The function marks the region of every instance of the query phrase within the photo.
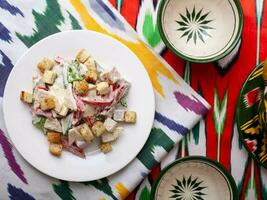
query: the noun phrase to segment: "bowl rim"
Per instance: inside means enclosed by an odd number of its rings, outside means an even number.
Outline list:
[[[155,200],[156,190],[159,183],[161,179],[169,169],[170,169],[176,165],[184,162],[185,161],[198,161],[203,162],[210,165],[211,167],[215,166],[215,169],[224,176],[225,180],[228,181],[228,184],[227,184],[230,190],[232,190],[232,195],[233,199],[231,200],[238,200],[239,196],[237,187],[234,179],[231,175],[226,169],[223,165],[216,161],[206,157],[202,156],[189,156],[187,157],[181,158],[172,162],[172,163],[168,165],[161,171],[156,180],[153,184],[151,190],[150,200]]]
[[[220,60],[230,54],[233,49],[235,48],[241,39],[244,23],[244,16],[241,4],[238,0],[232,0],[235,4],[236,7],[238,11],[239,23],[237,34],[234,40],[230,46],[225,50],[220,53],[219,55],[204,59],[196,59],[198,58],[188,56],[184,54],[180,51],[173,47],[167,38],[163,30],[163,24],[162,19],[163,13],[163,9],[165,6],[170,0],[162,0],[160,3],[158,10],[157,19],[158,28],[161,38],[167,47],[174,53],[178,56],[185,60],[195,63],[208,63]]]

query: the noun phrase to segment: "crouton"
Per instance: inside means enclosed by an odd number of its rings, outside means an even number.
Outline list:
[[[48,133],[47,131],[47,138],[50,143],[60,143],[61,141],[61,137],[60,133],[56,132],[49,131]]]
[[[91,57],[89,58],[88,58],[84,64],[90,72],[91,71],[97,72],[96,63],[95,65],[95,60]]]
[[[54,67],[55,63],[55,62],[47,58],[43,58],[37,65],[38,68],[42,73],[46,70],[50,70]]]
[[[92,70],[89,70],[86,72],[85,79],[88,83],[92,83],[95,84],[97,80],[97,72]]]
[[[75,81],[74,84],[74,89],[77,94],[82,95],[86,94],[88,92],[89,88],[88,83],[84,80],[80,81]]]
[[[96,85],[96,89],[99,95],[105,95],[109,93],[110,89],[109,84],[106,82],[101,82]]]
[[[104,125],[103,122],[99,121],[97,121],[93,124],[92,129],[92,130],[95,136],[98,137],[102,135],[106,130]]]
[[[111,118],[107,118],[104,122],[104,125],[106,129],[108,132],[112,132],[116,127],[118,123],[112,119]]]
[[[41,98],[40,104],[41,110],[45,111],[50,110],[54,108],[55,108],[55,102],[53,97],[46,97],[42,99]]]
[[[115,121],[122,122],[124,121],[125,110],[118,110],[116,109],[113,114],[113,118]]]
[[[43,75],[42,77],[42,81],[45,83],[52,85],[57,77],[57,74],[52,71],[48,70],[45,70]]]
[[[94,136],[91,130],[87,124],[85,123],[83,124],[82,124],[76,128],[80,127],[79,128],[79,132],[85,141],[89,143],[90,142],[94,139]]]
[[[132,111],[126,111],[125,113],[124,120],[125,122],[130,123],[135,123],[136,121],[136,112]]]
[[[49,150],[51,154],[58,157],[61,156],[62,151],[63,147],[62,144],[58,144],[50,143]]]
[[[31,95],[30,93],[23,91],[21,91],[20,98],[20,100],[26,103],[27,103],[31,104],[33,101],[32,93]]]
[[[82,49],[79,51],[78,52],[76,56],[76,58],[79,62],[83,63],[87,62],[86,61],[90,56],[90,54],[86,51],[88,50]]]
[[[100,149],[103,153],[107,153],[111,151],[112,151],[112,147],[110,143],[102,143],[102,145],[101,143],[99,147]]]

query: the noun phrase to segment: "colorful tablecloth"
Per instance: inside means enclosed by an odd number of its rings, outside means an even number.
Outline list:
[[[109,0],[136,30],[143,40],[147,42],[158,53],[196,90],[209,102],[212,107],[205,118],[193,129],[191,134],[187,135],[182,142],[177,145],[160,164],[155,167],[145,181],[131,194],[129,199],[148,199],[150,189],[152,184],[162,168],[175,159],[190,155],[203,155],[218,161],[225,166],[235,179],[242,200],[267,199],[267,170],[257,165],[248,155],[246,150],[240,141],[235,119],[236,113],[237,99],[243,83],[249,74],[259,62],[263,61],[267,55],[267,5],[265,0],[240,0],[244,14],[244,28],[241,41],[238,47],[228,56],[224,59],[216,63],[210,64],[190,64],[185,62],[166,49],[163,45],[156,27],[156,15],[159,4],[158,0]]]
[[[135,32],[107,1],[101,0],[41,0],[37,1],[31,0],[22,1],[10,0],[0,0],[0,101],[2,101],[4,86],[9,73],[17,60],[28,48],[41,39],[56,32],[73,29],[88,29],[100,32],[110,36],[121,42],[134,52],[143,64],[149,75],[155,91],[156,101],[155,121],[149,139],[140,153],[129,165],[119,172],[109,177],[97,181],[81,183],[74,183],[57,180],[47,176],[34,169],[23,159],[12,145],[4,125],[1,105],[0,113],[0,199],[39,200],[48,200],[59,199],[68,200],[75,199],[79,200],[112,199],[125,199],[153,168],[192,127],[199,121],[209,108],[209,104],[196,92],[192,90],[180,76],[160,57],[151,50],[138,36]],[[160,53],[164,48],[155,25],[155,15],[149,12],[155,10],[151,1],[144,1],[150,7],[144,6],[145,17],[139,29],[143,30],[142,38]],[[137,12],[136,2],[131,0],[132,5],[128,9],[128,13]],[[142,186],[141,199],[147,199],[148,189]],[[18,120],[14,112],[14,123]],[[147,12],[148,7],[152,9]],[[118,4],[123,2],[118,0]]]

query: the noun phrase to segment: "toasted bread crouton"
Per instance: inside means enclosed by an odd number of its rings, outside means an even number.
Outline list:
[[[104,125],[103,122],[99,121],[97,121],[93,124],[92,129],[92,130],[95,136],[98,137],[102,135],[106,130]]]
[[[55,62],[47,58],[43,58],[37,65],[38,68],[42,73],[46,70],[50,70],[54,67],[55,63]]]
[[[27,103],[31,104],[33,101],[32,93],[31,95],[30,93],[23,91],[21,91],[20,96],[20,100],[26,103]]]
[[[47,133],[47,138],[50,143],[61,143],[61,134],[57,132],[50,131],[48,132]]]
[[[95,60],[91,57],[89,57],[84,64],[90,72],[91,71],[97,72],[96,63],[95,65]]]
[[[84,80],[80,81],[75,81],[74,84],[74,89],[77,94],[82,95],[87,93],[89,89],[88,83]]]
[[[104,122],[104,125],[106,129],[108,132],[112,132],[116,127],[118,123],[112,119],[111,118],[107,118]]]
[[[125,114],[124,118],[125,122],[130,123],[135,123],[136,121],[136,112],[132,111],[126,111]]]
[[[57,77],[57,74],[52,71],[48,70],[45,70],[43,75],[42,77],[42,81],[45,83],[52,85]]]
[[[51,154],[58,157],[61,156],[62,151],[63,147],[62,144],[58,144],[50,143],[49,150]]]
[[[88,58],[90,57],[90,54],[86,51],[88,50],[82,49],[80,50],[79,50],[76,56],[76,58],[79,62],[84,63],[85,63]]]
[[[95,84],[97,80],[97,72],[92,70],[89,70],[86,72],[85,79],[88,83],[92,83]]]
[[[108,83],[106,82],[101,82],[96,85],[96,89],[99,95],[105,95],[109,93],[110,91],[110,87]]]
[[[110,143],[102,143],[102,145],[101,143],[99,147],[100,149],[103,153],[107,153],[111,151],[112,151],[112,147]]]
[[[55,102],[53,97],[46,97],[42,99],[41,98],[40,104],[41,110],[45,111],[50,110],[54,108],[55,108]]]
[[[82,124],[76,128],[79,128],[79,131],[84,140],[89,143],[90,142],[94,139],[94,136],[91,130],[87,124],[86,123]]]

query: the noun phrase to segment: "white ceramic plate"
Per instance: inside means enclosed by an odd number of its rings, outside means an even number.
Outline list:
[[[40,41],[30,48],[18,61],[12,71],[8,79],[5,89],[3,107],[6,126],[10,137],[15,147],[28,162],[37,169],[48,175],[59,179],[71,181],[87,181],[96,180],[110,175],[120,170],[133,160],[144,145],[150,133],[154,119],[155,103],[153,88],[146,70],[136,56],[125,46],[112,38],[96,32],[79,30],[63,32],[52,35]],[[108,67],[116,66],[121,73],[123,77],[130,81],[132,85],[128,97],[128,108],[137,112],[137,123],[133,125],[124,126],[124,132],[118,140],[113,146],[113,151],[105,155],[98,151],[92,154],[91,152],[97,149],[96,145],[88,149],[86,159],[82,159],[70,153],[64,151],[60,159],[49,155],[47,138],[37,129],[31,123],[32,118],[28,106],[22,103],[19,99],[20,90],[26,90],[31,91],[32,87],[32,75],[37,69],[36,65],[41,58],[46,57],[54,58],[57,54],[66,57],[75,57],[77,51],[82,48],[87,49],[101,66]]]

